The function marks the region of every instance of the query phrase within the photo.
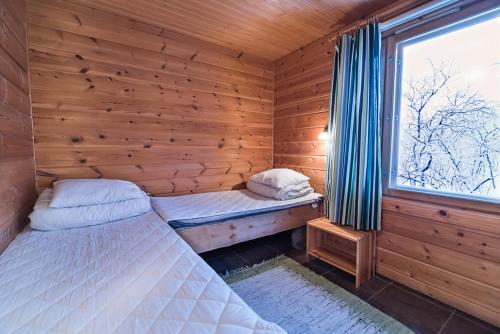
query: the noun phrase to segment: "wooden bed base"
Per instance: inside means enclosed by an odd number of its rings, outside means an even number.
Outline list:
[[[321,206],[315,208],[311,205],[305,206],[267,213],[229,220],[219,223],[198,226],[179,229],[175,231],[198,253],[200,253],[220,248],[230,246],[242,242],[305,226],[307,221],[318,217],[322,215]]]

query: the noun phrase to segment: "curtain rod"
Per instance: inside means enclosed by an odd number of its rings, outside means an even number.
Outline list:
[[[382,32],[390,29],[424,15],[432,11],[437,10],[459,1],[460,0],[435,0],[413,8],[412,5],[415,1],[409,0],[402,0],[383,8],[375,12],[368,17],[358,20],[349,25],[342,28],[330,34],[329,41],[335,41],[337,37],[343,34],[348,33],[364,25],[372,20],[376,20],[381,22],[380,27]]]
[[[407,12],[385,21],[380,24],[381,31],[385,31],[415,19],[422,16],[426,15],[433,11],[441,9],[444,7],[452,4],[458,2],[458,0],[434,0],[413,9]]]

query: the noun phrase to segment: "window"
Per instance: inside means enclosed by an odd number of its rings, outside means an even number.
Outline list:
[[[390,174],[387,187],[404,191],[421,192],[491,201],[500,201],[500,10],[491,10],[482,14],[454,21],[444,20],[447,24],[439,26],[431,25],[429,31],[418,27],[393,36],[388,45],[388,53],[394,55],[393,71],[388,71],[386,89],[391,89],[393,94],[386,94],[385,98],[391,98],[390,103],[384,105],[391,107],[393,114],[391,127],[391,145],[384,145],[384,149],[390,149],[386,173]]]

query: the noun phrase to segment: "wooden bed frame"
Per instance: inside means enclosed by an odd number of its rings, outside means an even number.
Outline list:
[[[223,222],[192,227],[177,229],[175,230],[198,254],[204,252],[233,245],[242,242],[255,239],[304,226],[306,225],[307,221],[322,216],[322,206],[317,204],[298,207],[274,212],[255,215],[228,220]]]

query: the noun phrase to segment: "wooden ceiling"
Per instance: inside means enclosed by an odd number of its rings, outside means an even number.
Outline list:
[[[76,3],[81,3],[116,14],[125,16],[166,29],[201,39],[212,43],[248,53],[270,60],[276,60],[342,26],[359,19],[393,2],[389,0],[133,0],[72,0]]]

